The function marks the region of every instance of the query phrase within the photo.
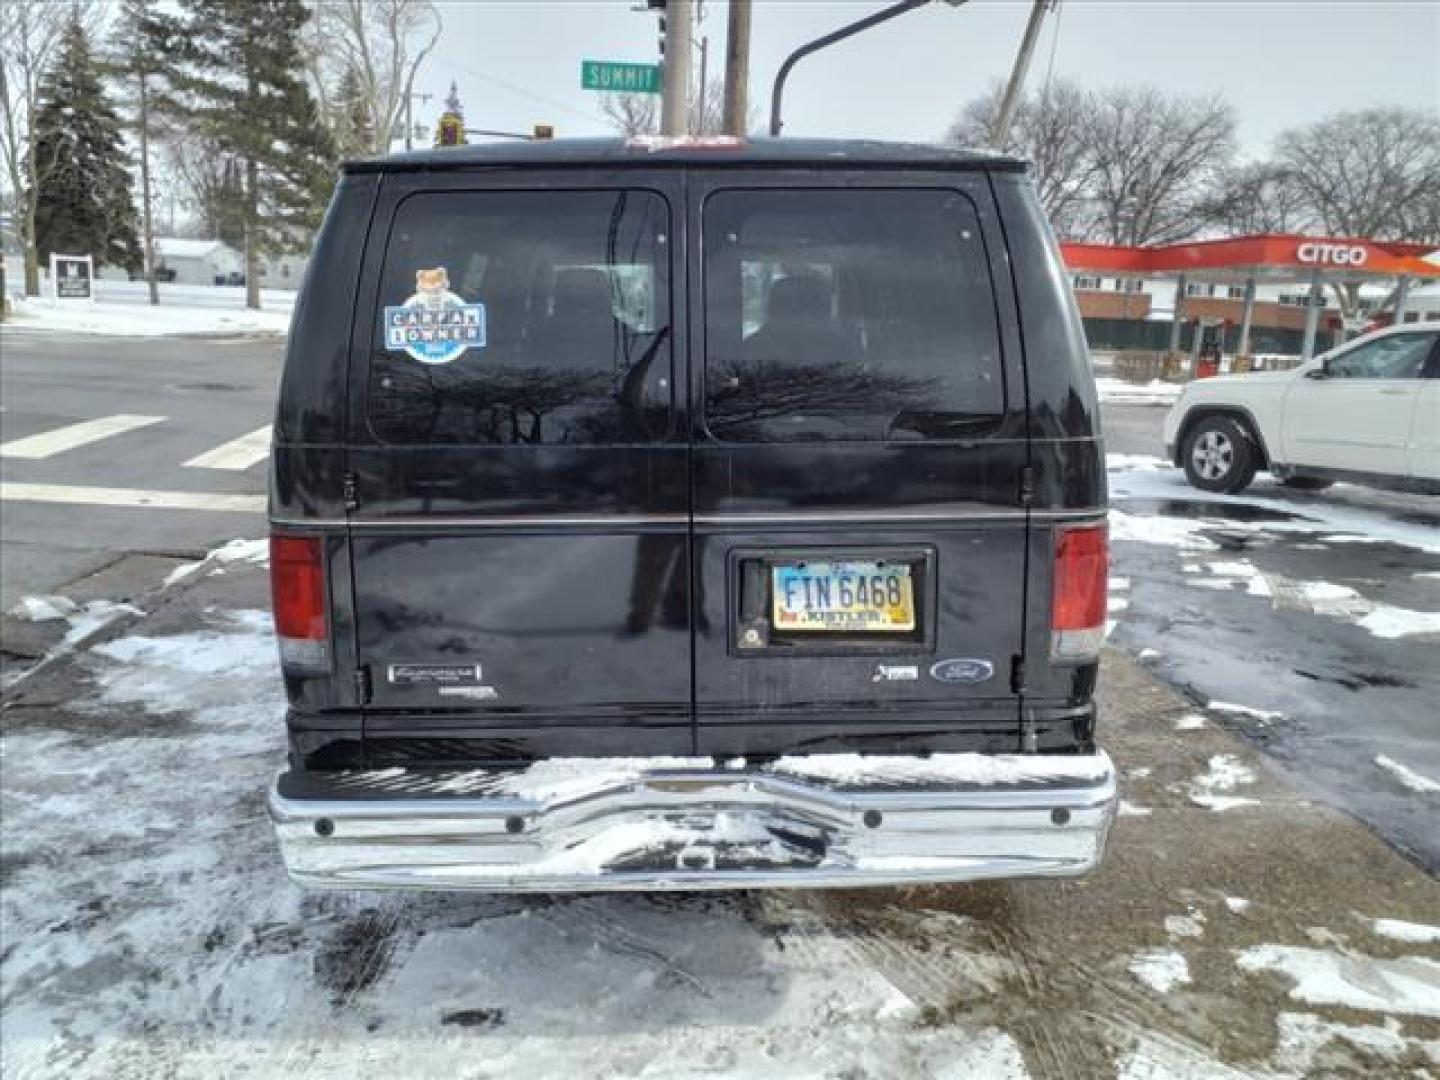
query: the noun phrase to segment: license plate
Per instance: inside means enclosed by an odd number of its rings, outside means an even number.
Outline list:
[[[839,560],[772,566],[773,620],[775,630],[865,633],[907,632],[916,629],[911,565],[903,562]]]

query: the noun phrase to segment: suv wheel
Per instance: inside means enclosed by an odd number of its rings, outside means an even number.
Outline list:
[[[1218,493],[1238,493],[1250,484],[1257,470],[1256,446],[1248,431],[1234,418],[1226,416],[1213,416],[1200,420],[1185,438],[1182,457],[1184,470],[1190,483],[1201,490]]]

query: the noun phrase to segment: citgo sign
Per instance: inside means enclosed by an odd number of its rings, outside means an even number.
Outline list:
[[[1296,257],[1299,262],[1310,265],[1359,267],[1367,261],[1368,251],[1363,245],[1329,243],[1306,241],[1297,246]]]

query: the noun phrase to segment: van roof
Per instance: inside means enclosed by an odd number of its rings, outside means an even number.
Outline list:
[[[424,171],[453,168],[496,166],[631,166],[655,163],[690,163],[717,166],[893,167],[908,166],[1023,171],[1027,165],[1022,160],[982,150],[928,144],[846,139],[786,138],[692,140],[592,138],[502,141],[415,151],[344,164],[347,173]]]

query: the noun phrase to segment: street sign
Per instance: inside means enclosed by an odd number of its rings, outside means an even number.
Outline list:
[[[660,93],[662,89],[661,69],[658,65],[607,61],[582,60],[582,88],[617,93]]]

